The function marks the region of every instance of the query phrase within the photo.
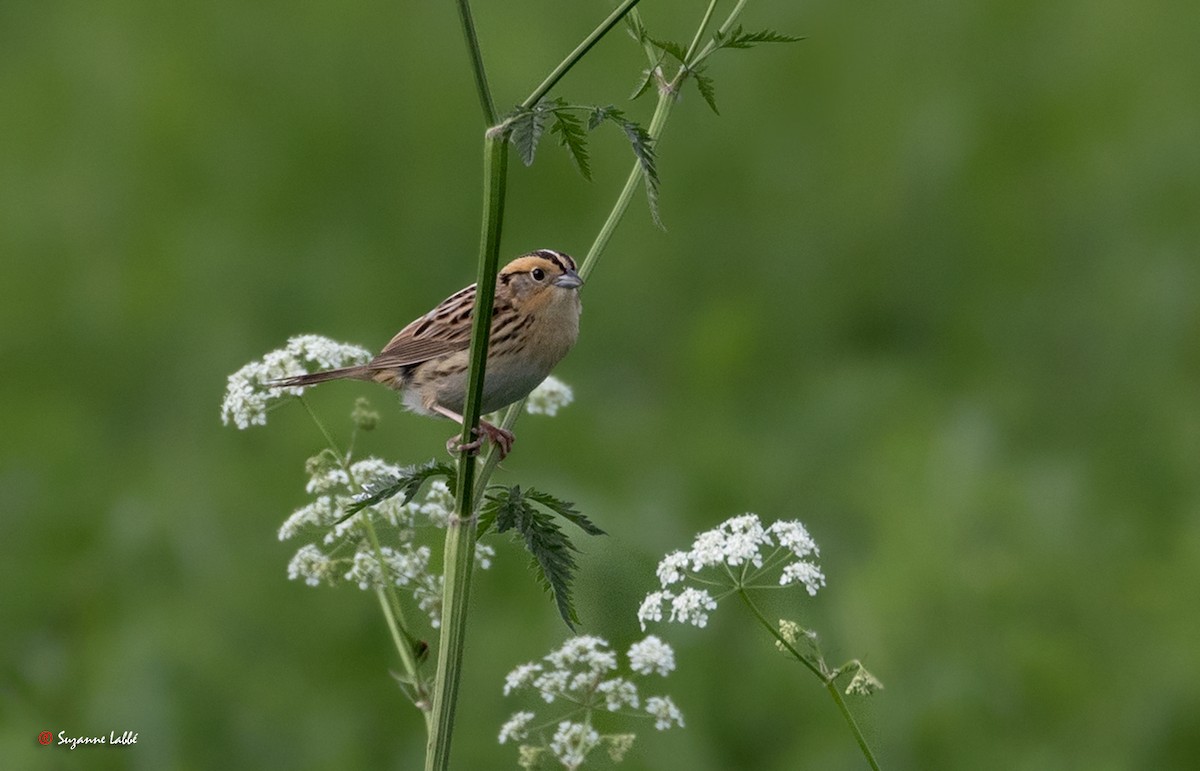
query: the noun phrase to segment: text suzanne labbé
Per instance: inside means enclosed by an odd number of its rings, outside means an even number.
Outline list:
[[[127,731],[118,736],[114,730],[109,736],[91,736],[67,737],[65,731],[60,731],[58,735],[58,745],[68,745],[72,751],[81,744],[133,745],[137,743],[138,737],[137,732]]]

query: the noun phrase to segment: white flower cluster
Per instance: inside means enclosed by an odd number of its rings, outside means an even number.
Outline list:
[[[817,546],[800,521],[776,521],[768,527],[763,526],[757,515],[751,513],[731,518],[715,528],[697,535],[690,550],[668,553],[659,564],[656,572],[662,588],[647,595],[637,613],[643,631],[648,621],[662,621],[664,605],[669,607],[668,621],[705,627],[709,612],[717,608],[717,601],[707,588],[677,585],[704,574],[703,583],[709,586],[716,584],[736,589],[749,588],[766,573],[783,565],[776,585],[802,584],[811,596],[825,585],[825,577],[813,558],[820,556]]]
[[[550,416],[555,416],[560,408],[567,406],[573,401],[573,390],[565,383],[552,375],[547,378],[531,392],[526,402],[525,409],[530,414],[544,414]]]
[[[407,589],[435,628],[440,625],[442,576],[430,571],[431,548],[414,542],[422,528],[431,526],[441,528],[447,524],[454,507],[453,494],[442,480],[431,481],[421,497],[402,504],[398,496],[375,504],[347,518],[347,510],[362,489],[390,483],[402,474],[402,468],[371,456],[346,466],[333,452],[327,450],[307,461],[307,491],[316,496],[310,503],[296,510],[279,528],[279,540],[288,540],[302,534],[322,535],[321,540],[302,546],[288,565],[288,579],[301,580],[311,586],[348,581],[365,590],[390,585]],[[476,543],[476,563],[482,569],[489,568],[496,551],[488,544]],[[382,528],[396,535],[376,551],[367,526]]]
[[[270,383],[286,378],[304,374],[310,371],[330,369],[366,363],[372,356],[369,351],[359,346],[341,343],[316,335],[301,335],[290,338],[284,348],[271,351],[260,360],[248,363],[228,378],[227,390],[221,408],[222,423],[226,425],[233,423],[238,429],[245,429],[252,425],[265,425],[267,411],[283,397],[302,394],[303,387],[275,388]]]
[[[630,646],[627,655],[631,676],[619,676],[619,657],[602,638],[586,635],[572,638],[537,662],[522,664],[505,676],[504,695],[523,689],[535,690],[547,705],[560,699],[585,712],[582,722],[565,720],[558,722],[552,736],[548,740],[543,733],[554,721],[532,728],[536,715],[533,711],[518,711],[501,727],[499,743],[524,741],[537,730],[542,735],[539,742],[522,744],[518,750],[522,767],[534,767],[548,753],[564,768],[578,768],[592,750],[604,745],[613,761],[620,761],[632,744],[635,734],[601,734],[592,725],[593,712],[618,712],[624,709],[638,710],[643,704],[632,676],[657,674],[665,677],[675,669],[674,651],[668,645],[653,634]],[[683,715],[668,696],[652,696],[645,700],[643,712],[653,718],[658,730],[684,725]]]

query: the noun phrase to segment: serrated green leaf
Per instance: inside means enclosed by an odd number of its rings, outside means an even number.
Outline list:
[[[617,119],[628,139],[641,169],[647,195],[647,200],[652,218],[656,225],[665,230],[659,214],[658,203],[659,181],[656,165],[656,157],[653,145],[653,140],[645,130],[635,122],[622,118]]]
[[[551,132],[559,135],[560,144],[567,149],[570,156],[584,178],[591,181],[591,172],[587,147],[587,135],[582,120],[566,110],[570,108],[561,108],[554,111]]]
[[[686,50],[684,46],[678,43],[671,41],[652,38],[647,38],[652,45],[670,55],[682,64],[686,64]]]
[[[532,165],[540,139],[545,130],[546,110],[540,104],[531,109],[517,108],[514,116],[509,119],[509,138],[526,166]]]
[[[480,533],[484,531],[483,523],[485,519],[496,527],[498,533],[502,533],[517,526],[523,514],[524,502],[519,486],[509,487],[499,487],[497,492],[488,494],[486,504],[481,508]]]
[[[706,102],[715,114],[719,114],[715,99],[715,89],[713,79],[704,73],[703,69],[696,69],[690,73],[695,80],[699,91]]]
[[[608,119],[613,112],[620,112],[614,105],[609,105],[605,106],[595,106],[589,114],[587,123],[588,131],[592,131]]]
[[[518,485],[489,493],[481,514],[481,531],[485,519],[501,533],[512,530],[520,534],[531,557],[531,565],[544,589],[552,593],[561,617],[571,630],[580,622],[571,597],[571,588],[577,566],[573,552],[578,551],[555,522],[553,515],[536,507],[537,503],[563,515],[589,532],[599,530],[568,503],[538,491],[522,492]]]
[[[590,535],[606,535],[606,532],[597,526],[587,517],[576,509],[573,503],[564,500],[545,492],[531,488],[524,494],[526,498],[533,501],[570,521]]]
[[[392,482],[365,490],[363,496],[347,507],[347,514],[333,524],[339,524],[363,509],[401,494],[403,502],[412,500],[427,480],[436,477],[446,477],[449,485],[453,488],[455,483],[456,471],[455,467],[445,462],[430,460],[418,466],[413,466],[402,469],[400,475]]]
[[[803,37],[790,36],[771,30],[748,33],[740,25],[724,36],[714,35],[713,39],[719,48],[736,48],[745,49],[761,43],[785,43],[802,41]]]
[[[657,79],[657,66],[643,70],[643,76],[638,85],[630,97],[630,100],[636,100],[649,90],[652,83]]]
[[[646,39],[646,31],[639,14],[626,14],[623,19],[630,35],[640,44]]]

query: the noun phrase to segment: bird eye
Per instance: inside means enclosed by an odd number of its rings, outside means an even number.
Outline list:
[[[545,271],[540,268],[535,268],[531,271],[531,275],[535,281],[542,281],[545,277]]]

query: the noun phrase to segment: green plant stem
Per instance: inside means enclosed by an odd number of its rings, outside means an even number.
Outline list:
[[[737,594],[759,622],[794,658],[802,664],[820,680],[835,703],[853,735],[865,759],[874,771],[879,771],[879,766],[859,726],[847,706],[835,682],[838,672],[828,672],[822,661],[819,667],[801,654],[780,632],[775,626],[770,623],[751,599],[744,588],[738,588]]]
[[[581,277],[586,281],[626,212],[634,194],[643,181],[643,173],[640,163],[635,161],[624,185],[613,207],[589,249],[578,272]],[[660,92],[656,108],[647,131],[656,148],[675,101],[674,93],[666,90]]]
[[[463,451],[459,458],[455,495],[456,509],[447,526],[443,571],[442,627],[434,686],[432,723],[426,755],[426,770],[448,769],[455,713],[464,652],[469,598],[476,538],[474,487],[476,460],[474,453]],[[507,169],[507,140],[488,132],[484,144],[484,213],[472,330],[471,359],[463,418],[462,444],[473,440],[479,422],[498,263]]]
[[[428,700],[428,688],[421,678],[419,663],[416,658],[415,649],[419,641],[407,631],[401,603],[392,583],[384,580],[382,587],[377,587],[377,591],[393,641],[408,679],[413,685],[416,697],[413,702],[421,711],[426,723],[427,733],[430,727]],[[307,400],[302,395],[297,397],[319,429],[348,479],[352,479],[348,455],[344,453],[328,429]],[[365,528],[381,570],[381,576],[386,570],[381,545],[370,517],[364,514],[360,518]]]
[[[681,69],[681,76],[689,69],[693,69],[716,50],[717,46],[710,40],[698,53],[692,56],[693,51],[689,50],[687,66]],[[718,29],[718,34],[723,36],[730,32],[748,0],[739,0],[726,19]]]
[[[471,61],[476,87],[484,117],[485,125],[489,127],[495,124],[497,120],[495,108],[482,58],[481,49],[479,45],[469,1],[465,0],[458,0],[457,5],[459,15]]]
[[[456,510],[448,524],[444,551],[442,617],[443,621],[433,693],[433,709],[426,756],[426,771],[442,771],[448,768],[457,698],[465,645],[466,623],[476,538],[476,513],[494,463],[490,454],[485,462],[486,473],[476,488],[476,456],[464,451],[459,459],[455,496]],[[459,9],[488,129],[484,137],[484,176],[483,217],[471,343],[467,393],[463,413],[463,445],[473,440],[478,428],[498,264],[506,185],[507,159],[507,136],[501,127],[494,126],[496,120],[468,1],[459,0]],[[551,73],[526,101],[533,105],[542,98],[639,0],[626,0]]]
[[[640,0],[625,0],[573,50],[521,104],[522,108],[529,109],[539,102],[584,55],[627,14],[635,7]]]
[[[718,0],[711,0],[690,44],[686,50],[684,61],[689,62],[695,54],[705,31],[715,11]]]

